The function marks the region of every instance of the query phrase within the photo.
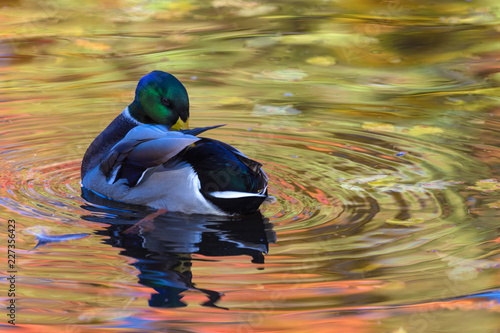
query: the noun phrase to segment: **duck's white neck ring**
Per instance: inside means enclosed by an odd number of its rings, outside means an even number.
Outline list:
[[[122,114],[126,119],[132,122],[137,125],[141,125],[144,124],[140,122],[131,115],[129,110],[128,106],[123,110]]]

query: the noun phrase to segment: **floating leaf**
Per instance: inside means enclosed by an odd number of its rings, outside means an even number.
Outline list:
[[[294,108],[290,105],[280,106],[266,105],[262,105],[256,104],[253,110],[252,115],[262,116],[263,115],[294,115],[299,114],[302,112],[301,111]]]
[[[112,49],[109,45],[101,43],[93,42],[87,40],[81,39],[76,39],[74,43],[78,46],[95,51],[106,52],[104,51],[109,51]]]
[[[492,208],[496,209],[500,208],[500,201],[496,201],[488,204],[486,205],[490,208]]]
[[[227,97],[220,100],[219,99],[219,104],[222,105],[237,105],[250,104],[251,102],[251,100],[246,98],[240,97]]]
[[[254,75],[254,79],[264,79],[276,81],[288,81],[290,82],[303,80],[307,75],[304,71],[297,69],[287,69],[283,70],[269,71],[264,71],[260,73]]]
[[[30,230],[25,230],[28,232],[36,236],[36,239],[38,242],[34,248],[32,250],[36,249],[40,246],[45,245],[52,243],[61,242],[69,240],[72,240],[84,238],[90,236],[90,233],[80,233],[66,234],[52,235],[46,234],[44,230],[38,233]]]
[[[413,127],[408,130],[408,134],[412,135],[417,136],[432,134],[438,134],[444,132],[443,129],[437,127],[431,126],[422,125],[418,125]]]
[[[279,43],[281,39],[282,38],[276,37],[256,37],[250,39],[245,42],[245,46],[247,47],[254,48],[259,48],[268,47]]]
[[[396,225],[409,226],[423,223],[425,220],[421,218],[410,218],[408,219],[403,220],[397,219],[387,219],[385,222],[389,224]]]
[[[336,64],[336,59],[330,56],[318,56],[316,57],[312,57],[307,59],[306,62],[313,65],[321,66],[326,67],[331,66]]]
[[[470,186],[466,189],[472,190],[475,190],[483,192],[490,192],[499,191],[500,189],[500,185],[496,179],[487,179],[483,180],[480,180],[476,182],[475,186]]]
[[[395,131],[394,125],[387,123],[381,123],[367,122],[362,125],[362,128],[369,131],[378,132],[391,132],[391,133]]]
[[[449,185],[450,186],[464,183],[460,181],[454,181],[434,180],[436,181],[420,182],[415,185],[421,187],[428,189],[447,189]]]
[[[364,267],[360,268],[357,268],[350,270],[354,273],[360,273],[369,272],[377,269],[384,266],[378,263],[371,263]]]
[[[260,5],[253,8],[245,8],[238,11],[238,15],[248,17],[253,16],[259,16],[268,14],[276,10],[277,7],[273,5]]]

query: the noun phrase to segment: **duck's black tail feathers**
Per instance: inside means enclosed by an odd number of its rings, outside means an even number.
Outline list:
[[[261,168],[261,164],[248,158],[232,146],[216,140],[203,138],[180,153],[177,157],[189,163],[197,174],[200,180],[201,192],[207,200],[211,202],[222,210],[232,214],[249,214],[255,212],[262,203],[267,197],[267,184],[268,178]]]

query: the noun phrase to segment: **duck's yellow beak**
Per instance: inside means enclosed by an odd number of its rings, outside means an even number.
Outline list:
[[[177,122],[170,128],[170,130],[175,131],[177,131],[187,129],[189,128],[189,120],[188,118],[185,122],[180,119],[182,118],[179,118]]]

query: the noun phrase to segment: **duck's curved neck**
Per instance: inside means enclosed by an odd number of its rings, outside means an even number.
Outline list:
[[[126,134],[133,128],[142,124],[132,117],[131,117],[129,108],[127,107],[124,111],[109,124],[105,130],[98,135],[90,145],[85,154],[82,161],[81,174],[82,178],[86,173],[97,165],[98,165],[102,158],[109,150],[112,147],[118,142],[125,137]]]
[[[134,102],[130,104],[127,108],[125,108],[121,115],[122,115],[128,120],[133,123],[135,123],[138,125],[144,124],[145,123],[138,120],[138,115],[142,114],[142,111],[140,111],[140,106],[134,100]]]
[[[139,104],[135,99],[125,110],[128,110],[128,115],[135,121],[143,124],[147,124],[154,123],[154,121],[146,115]]]

